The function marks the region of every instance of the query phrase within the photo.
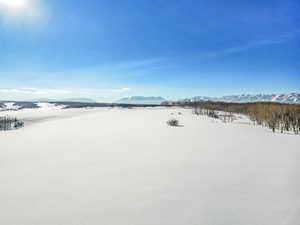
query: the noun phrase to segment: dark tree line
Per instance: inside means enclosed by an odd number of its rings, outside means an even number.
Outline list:
[[[3,130],[1,131],[16,129],[24,126],[24,124],[21,120],[20,122],[17,118],[7,117],[9,116],[3,116],[5,117],[0,117],[0,131]]]
[[[114,103],[89,103],[71,102],[49,102],[51,103],[59,106],[60,105],[64,106],[64,109],[75,108],[86,108],[91,107],[89,108],[106,107],[119,107],[123,108],[144,107],[159,107],[162,105],[160,104],[132,104]]]
[[[246,103],[237,103],[215,102],[186,102],[184,103],[180,102],[175,104],[186,107],[192,107],[195,114],[207,115],[214,118],[219,118],[225,120],[229,122],[233,120],[234,116],[233,114],[242,114],[247,116],[256,124],[272,129],[273,132],[278,131],[282,132],[286,131],[290,131],[296,134],[300,133],[300,104],[286,104],[266,102]],[[225,114],[219,114],[216,112],[225,112]]]

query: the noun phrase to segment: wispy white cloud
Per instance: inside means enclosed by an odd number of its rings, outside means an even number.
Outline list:
[[[131,88],[122,88],[117,91],[119,91],[123,93],[126,92],[130,92],[131,90]]]
[[[21,88],[17,89],[0,89],[0,93],[3,94],[17,94],[28,95],[26,94],[33,95],[61,95],[71,93],[67,90],[50,89],[46,89],[28,88]]]
[[[129,94],[136,93],[137,88],[136,84],[133,91],[130,82],[127,82],[129,78],[143,76],[147,73],[149,73],[155,68],[160,66],[168,60],[164,59],[142,59],[140,60],[136,60],[111,63],[103,63],[97,66],[83,67],[79,66],[51,72],[30,69],[28,75],[24,73],[24,69],[20,70],[18,69],[0,71],[0,99],[11,100],[27,100],[39,98],[90,98],[101,101],[103,100],[108,101],[116,100],[123,97],[127,97]],[[5,79],[11,75],[21,79],[20,80],[16,79],[14,83],[9,85],[15,88],[6,88],[6,83],[11,83],[9,79]],[[25,82],[23,77],[29,77]],[[50,87],[48,88],[41,88],[43,87]]]
[[[295,31],[287,32],[273,39],[267,39],[250,42],[246,43],[243,45],[236,46],[228,48],[213,52],[208,53],[203,57],[208,58],[221,57],[249,50],[251,49],[260,47],[270,45],[280,44],[291,40],[295,38],[300,35],[300,30],[293,30]]]
[[[59,99],[70,98],[90,98],[95,100],[110,99],[116,99],[123,96],[123,94],[127,94],[127,93],[131,92],[131,88],[127,88],[105,89],[67,89],[69,88],[63,89],[52,89],[30,88],[14,88],[10,89],[0,89],[0,100],[29,100],[41,98]]]

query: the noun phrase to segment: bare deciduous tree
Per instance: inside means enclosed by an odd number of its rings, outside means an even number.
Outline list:
[[[299,134],[300,130],[300,104],[284,104],[267,102],[247,103],[238,103],[216,102],[178,102],[177,105],[185,107],[192,107],[194,114],[199,115],[206,115],[215,118],[219,118],[225,122],[232,122],[234,117],[232,113],[247,115],[255,124],[263,126],[270,128],[274,132],[277,130],[281,132],[289,131],[293,131],[295,134]],[[216,113],[219,112],[223,112],[228,113],[223,115]]]

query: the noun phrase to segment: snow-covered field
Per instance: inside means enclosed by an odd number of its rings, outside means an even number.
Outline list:
[[[0,133],[0,225],[229,225],[300,225],[300,136],[274,133],[266,129],[250,125],[245,119],[226,124],[205,117],[193,115],[189,109],[167,108],[112,109],[108,108],[90,109],[63,109],[49,105],[41,105],[41,109],[27,109],[18,111],[0,112],[0,115],[14,115],[26,122],[22,129]],[[168,127],[165,122],[173,117],[178,118],[183,127]]]

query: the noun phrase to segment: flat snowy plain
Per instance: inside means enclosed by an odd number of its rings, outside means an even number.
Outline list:
[[[234,225],[300,225],[300,136],[295,135],[274,133],[267,129],[251,125],[245,119],[226,124],[201,116],[194,116],[190,109],[167,108],[112,109],[108,108],[90,109],[61,109],[44,104],[41,109],[29,109],[11,112],[0,112],[0,115],[15,115],[25,120],[26,126],[22,129],[0,133],[0,225],[7,225]],[[183,126],[174,128],[166,125],[166,121],[174,117],[178,118]]]

